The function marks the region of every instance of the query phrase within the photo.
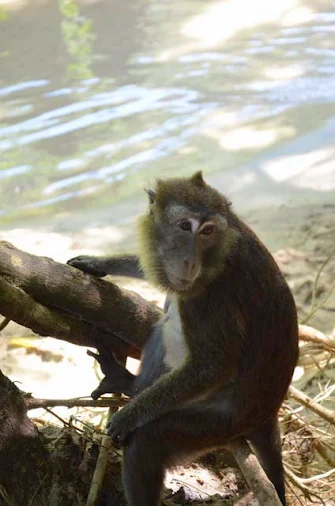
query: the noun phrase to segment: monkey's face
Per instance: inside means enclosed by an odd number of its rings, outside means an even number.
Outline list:
[[[150,214],[142,218],[140,225],[141,251],[140,255],[142,266],[149,279],[157,285],[166,290],[186,295],[191,294],[205,286],[215,277],[223,262],[222,256],[226,249],[225,245],[229,236],[227,216],[229,206],[226,200],[213,189],[204,183],[198,174],[189,179],[169,180],[158,183],[156,191],[149,191],[150,203]],[[210,199],[212,191],[212,206]]]
[[[157,253],[168,283],[168,288],[173,291],[182,292],[188,291],[201,279],[206,278],[206,259],[213,251],[221,240],[226,226],[225,218],[206,209],[200,211],[173,202],[166,207],[163,220],[156,223]]]

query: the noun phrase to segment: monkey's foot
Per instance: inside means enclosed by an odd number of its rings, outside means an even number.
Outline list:
[[[105,376],[102,380],[97,388],[91,393],[91,397],[96,400],[102,395],[106,393],[115,393],[124,394],[128,396],[132,396],[133,384],[134,377],[127,369],[117,362],[113,353],[109,348],[103,345],[98,346],[99,355],[89,350],[87,352],[88,355],[94,357],[99,363],[102,371]]]

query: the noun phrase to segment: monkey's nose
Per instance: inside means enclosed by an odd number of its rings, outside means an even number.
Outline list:
[[[185,259],[184,262],[184,270],[186,279],[190,280],[194,280],[198,273],[198,269],[196,261],[192,259]]]

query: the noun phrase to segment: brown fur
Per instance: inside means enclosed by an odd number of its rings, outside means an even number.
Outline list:
[[[296,311],[292,295],[272,256],[256,236],[234,213],[228,200],[204,182],[200,172],[191,177],[157,182],[155,190],[150,192],[150,212],[139,222],[142,241],[141,264],[149,278],[173,296],[168,315],[153,329],[153,334],[145,348],[139,377],[125,378],[111,359],[110,366],[111,387],[117,392],[116,377],[120,377],[120,385],[135,397],[122,411],[112,417],[109,432],[114,440],[124,444],[124,480],[126,496],[129,506],[157,506],[165,468],[221,446],[237,437],[245,437],[251,442],[284,505],[285,497],[277,414],[291,380],[298,355],[298,333]],[[187,230],[182,224],[195,219],[200,223],[215,223],[209,234]],[[164,360],[167,351],[172,358],[171,345],[188,352],[175,368]]]

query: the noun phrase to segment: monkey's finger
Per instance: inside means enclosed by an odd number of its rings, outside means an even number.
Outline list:
[[[123,442],[122,444],[123,439],[121,436],[121,434],[115,432],[107,427],[107,433],[111,438],[114,446],[121,448],[123,444]]]
[[[96,347],[100,355],[102,355],[108,357],[109,360],[115,361],[115,359],[113,351],[107,346],[103,343],[98,343],[97,342]]]
[[[96,400],[104,394],[109,393],[119,393],[120,391],[117,384],[115,385],[111,380],[106,377],[104,377],[96,389],[91,393],[91,397],[95,400]]]
[[[80,270],[83,272],[93,275],[97,277],[104,277],[107,273],[102,269],[97,266],[97,258],[90,256],[82,255],[73,258],[67,261],[67,264]]]
[[[99,385],[93,392],[92,390],[91,396],[93,400],[98,400],[101,396],[102,395],[107,392],[102,391],[102,390]]]
[[[90,356],[94,358],[98,361],[99,361],[100,355],[99,355],[95,353],[90,350],[87,350],[86,352],[88,356]]]
[[[108,370],[108,368],[111,366],[110,361],[111,363],[110,357],[106,357],[100,354],[97,354],[89,350],[87,350],[87,355],[88,355],[94,358],[100,365],[101,369],[104,374],[107,374]]]
[[[91,356],[92,357],[98,362],[103,373],[106,374],[107,370],[108,370],[109,360],[106,360],[101,354],[97,354],[89,350],[87,350],[87,355]]]

